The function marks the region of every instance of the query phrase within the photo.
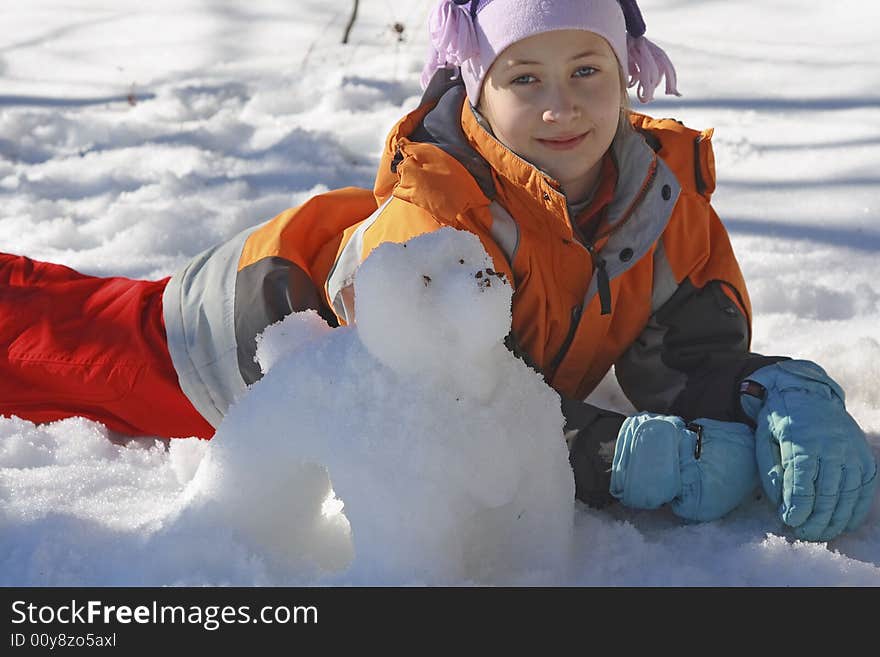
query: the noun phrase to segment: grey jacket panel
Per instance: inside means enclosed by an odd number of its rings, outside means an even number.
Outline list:
[[[615,372],[622,389],[638,410],[677,415],[689,420],[704,417],[727,421],[748,422],[739,405],[739,385],[742,379],[761,367],[785,359],[781,357],[765,356],[749,352],[750,334],[748,320],[724,292],[725,281],[709,281],[703,288],[697,288],[686,278],[671,296],[652,316],[642,334],[615,365]]]
[[[667,366],[663,361],[664,338],[670,328],[659,323],[656,313],[675,293],[678,286],[670,266],[661,239],[654,254],[652,315],[640,336],[615,364],[615,374],[622,389],[636,408],[658,412],[666,412],[684,389],[687,382],[687,374]]]
[[[201,415],[215,428],[219,425],[230,404],[244,392],[246,385],[239,369],[238,345],[236,340],[234,302],[237,269],[244,243],[258,225],[240,233],[235,237],[196,256],[180,271],[173,275],[163,294],[163,311],[169,350],[182,390]]]
[[[236,276],[235,295],[235,328],[238,351],[239,370],[245,383],[249,385],[260,379],[263,373],[255,359],[256,351],[256,337],[269,326],[280,321],[293,312],[315,310],[330,326],[338,326],[336,318],[321,300],[319,291],[307,273],[295,263],[278,256],[267,256],[241,269]]]
[[[668,225],[681,192],[681,186],[672,170],[658,157],[656,175],[625,223],[621,224],[610,237],[599,253],[606,262],[609,279],[613,280],[641,261],[658,241]],[[633,203],[639,189],[631,186],[616,193],[609,210],[609,222],[616,225],[624,219],[623,212]],[[630,168],[620,168],[620,180],[637,179],[636,186],[644,180],[648,164],[643,160],[629,159]],[[653,153],[638,133],[634,133],[625,142],[626,153],[640,152],[643,157]],[[585,300],[585,306],[596,292],[597,279],[594,275]],[[629,258],[620,257],[625,249],[633,250]]]

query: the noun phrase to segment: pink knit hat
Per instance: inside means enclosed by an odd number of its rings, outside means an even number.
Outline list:
[[[609,43],[623,70],[629,73],[629,88],[638,84],[637,94],[641,102],[649,102],[662,78],[666,77],[666,94],[678,95],[675,69],[664,51],[644,37],[645,25],[635,0],[440,0],[429,17],[429,29],[432,51],[421,78],[423,89],[438,69],[453,66],[459,66],[471,105],[476,106],[479,100],[483,79],[497,57],[511,44],[533,35],[554,30],[581,29],[596,33]]]

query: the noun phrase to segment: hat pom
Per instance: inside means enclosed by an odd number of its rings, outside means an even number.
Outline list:
[[[422,73],[421,80],[423,88],[427,86],[435,71],[448,65],[461,66],[464,62],[478,54],[479,48],[476,32],[469,9],[451,0],[441,0],[432,10],[428,20],[428,26],[432,50]]]
[[[677,79],[675,69],[666,53],[658,46],[643,36],[634,37],[627,35],[629,71],[629,88],[638,85],[637,94],[640,101],[644,103],[650,102],[654,96],[654,91],[660,83],[661,79],[665,77],[666,81],[666,94],[680,96],[677,87]]]

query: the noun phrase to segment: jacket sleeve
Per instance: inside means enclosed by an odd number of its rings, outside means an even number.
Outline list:
[[[667,228],[654,254],[654,284],[651,316],[641,335],[615,365],[616,376],[626,395],[639,410],[677,415],[689,420],[701,417],[750,423],[739,405],[739,384],[755,370],[784,358],[750,352],[751,332],[751,308],[744,281],[725,229],[707,200],[697,197],[685,200],[690,205],[681,218]]]
[[[602,409],[584,402],[563,397],[560,402],[565,420],[565,433],[569,448],[569,462],[575,479],[575,498],[594,508],[601,508],[614,502],[615,498],[610,495],[611,469],[616,441],[621,427],[626,417],[619,413]]]
[[[346,228],[367,216],[377,207],[370,189],[345,188],[314,196],[299,207],[292,208],[261,224],[251,227],[195,256],[170,278],[163,295],[163,315],[168,347],[181,388],[200,414],[216,427],[222,420],[230,404],[263,374],[255,361],[256,336],[268,326],[291,313],[308,309],[316,310],[332,325],[336,320],[322,299],[322,288],[327,266],[336,252],[340,236]]]
[[[392,196],[379,206],[369,217],[345,230],[334,260],[324,283],[324,290],[328,304],[335,314],[340,324],[351,325],[355,320],[354,291],[354,279],[359,266],[380,243],[387,242],[403,243],[416,236],[439,229],[440,225],[429,213]]]
[[[446,225],[475,233],[491,258],[497,271],[503,273],[512,281],[512,274],[501,249],[486,231],[480,230],[479,226],[466,224],[463,217],[444,217],[443,223],[428,211],[406,200],[392,196],[379,206],[374,213],[345,232],[335,259],[329,271],[325,286],[326,299],[341,324],[351,325],[355,319],[354,296],[354,278],[360,265],[382,242],[404,243],[421,235],[438,230]]]

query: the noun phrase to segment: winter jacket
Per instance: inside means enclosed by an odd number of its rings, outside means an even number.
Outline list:
[[[320,195],[196,257],[170,280],[163,301],[170,350],[183,390],[207,420],[216,426],[232,401],[261,376],[254,359],[256,334],[291,312],[314,308],[333,325],[354,322],[353,281],[359,265],[377,245],[388,241],[401,243],[446,225],[476,233],[496,267],[514,287],[510,344],[565,397],[583,400],[613,366],[622,388],[637,409],[684,416],[743,420],[737,399],[738,381],[772,360],[749,352],[751,310],[746,288],[725,229],[709,203],[716,181],[710,131],[696,132],[675,121],[632,113],[630,127],[619,129],[611,148],[619,176],[614,198],[592,241],[580,241],[558,183],[498,142],[467,103],[463,84],[440,73],[433,79],[419,107],[401,120],[389,133],[373,191],[349,188]]]

